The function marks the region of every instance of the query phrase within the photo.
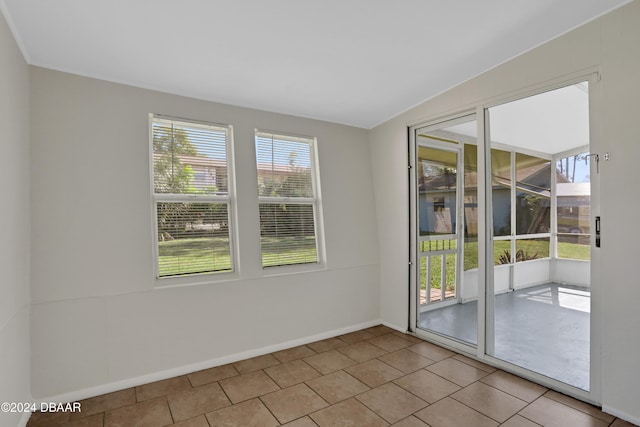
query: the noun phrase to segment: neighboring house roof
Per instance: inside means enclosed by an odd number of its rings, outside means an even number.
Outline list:
[[[180,163],[193,166],[219,167],[226,167],[226,160],[222,159],[216,159],[208,157],[200,156],[195,156],[179,155]],[[154,157],[159,155],[155,154]]]
[[[516,187],[518,191],[550,197],[550,173],[551,163],[547,162],[523,168],[519,168],[516,172],[517,183]],[[456,174],[441,174],[428,177],[424,177],[420,179],[419,188],[421,192],[428,191],[448,191],[455,188],[456,182]],[[477,172],[467,172],[465,175],[465,190],[473,190],[477,188]],[[510,177],[506,177],[498,175],[494,177],[494,186],[510,188],[511,184]],[[563,175],[556,171],[556,179],[558,183],[562,183],[567,182],[567,178]]]
[[[226,160],[200,156],[179,155],[180,162],[185,165],[205,167],[226,168],[227,165]],[[257,166],[258,171],[263,172],[275,172],[281,174],[288,174],[297,171],[301,171],[308,170],[308,167],[285,165],[266,163],[258,163]],[[167,154],[161,154],[155,153],[153,158],[159,158]]]

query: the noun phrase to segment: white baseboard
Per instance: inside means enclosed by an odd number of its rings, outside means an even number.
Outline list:
[[[19,427],[26,427],[27,424],[31,416],[31,413],[29,412],[25,412],[21,418],[19,423],[18,426]]]
[[[62,394],[34,399],[38,406],[43,402],[54,402],[61,403],[72,402],[145,384],[187,374],[212,367],[219,366],[278,351],[345,334],[381,324],[381,320],[374,320],[359,324],[285,342],[204,361],[127,379],[112,382]],[[386,325],[394,329],[404,332],[403,328]]]
[[[634,416],[629,415],[624,412],[611,407],[607,405],[602,405],[602,411],[611,415],[613,415],[619,418],[635,425],[640,425],[640,417]]]
[[[381,324],[385,326],[395,330],[404,334],[405,333],[407,332],[407,328],[406,327],[402,327],[392,324],[388,322],[382,321]]]

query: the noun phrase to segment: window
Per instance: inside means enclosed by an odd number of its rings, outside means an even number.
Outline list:
[[[229,182],[232,175],[230,171],[230,151],[231,127],[175,120],[152,115],[151,119],[153,184],[157,265],[157,278],[233,271],[232,245],[230,231],[231,192]]]
[[[496,265],[520,262],[549,257],[551,174],[551,160],[525,154],[512,150],[508,151],[496,149],[491,149],[492,179],[492,200],[494,235],[494,260]]]
[[[576,154],[560,158],[556,162],[556,170],[558,175],[556,187],[557,203],[557,254],[559,258],[564,258],[590,261],[590,221],[591,190],[590,179],[590,152],[581,152]]]
[[[263,268],[288,265],[319,263],[318,214],[320,208],[316,178],[315,138],[280,135],[257,131],[255,135],[259,200],[260,230],[262,261]]]

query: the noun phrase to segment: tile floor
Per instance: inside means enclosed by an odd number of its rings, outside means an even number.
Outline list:
[[[438,426],[609,426],[622,427],[631,425],[591,406],[437,346],[381,326],[371,328],[250,359],[83,400],[81,413],[33,413],[28,427],[80,426],[85,427],[175,426],[190,427],[224,426],[265,427],[285,425],[290,427],[343,426],[371,427],[392,425],[405,427]]]

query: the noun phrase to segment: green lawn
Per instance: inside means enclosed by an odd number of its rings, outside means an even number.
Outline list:
[[[200,238],[195,238],[179,239],[161,242],[158,243],[159,265],[159,272],[160,276],[169,276],[193,273],[228,271],[231,269],[231,262],[229,252],[229,239],[226,237],[204,237]]]
[[[558,244],[558,257],[581,260],[590,260],[590,246],[581,244],[560,242]],[[548,242],[544,241],[526,240],[520,240],[517,244],[517,249],[522,249],[531,256],[537,253],[539,258],[545,258],[549,257],[549,247]],[[464,245],[465,256],[464,269],[467,270],[478,267],[478,249],[477,242],[469,242]],[[504,250],[510,250],[510,241],[494,241],[494,260],[495,264],[499,264],[499,257],[504,254]]]
[[[158,243],[160,276],[168,276],[202,272],[230,271],[231,263],[229,252],[229,239],[225,237],[203,237],[166,241]],[[297,264],[317,262],[317,253],[314,237],[294,237],[284,238],[262,237],[261,244],[263,252],[262,259],[264,267],[280,265],[284,263]],[[590,246],[581,244],[558,242],[558,257],[582,260],[590,260]],[[517,247],[530,255],[537,254],[539,259],[548,257],[548,241],[520,240]],[[469,242],[464,245],[465,256],[464,263],[464,270],[478,268],[478,249],[477,242]],[[455,285],[455,256],[449,254],[446,261],[446,287],[451,290]],[[441,273],[441,256],[433,257],[431,282],[433,288],[440,289]],[[511,247],[509,241],[495,241],[494,246],[494,261],[498,264],[498,257]],[[420,284],[422,289],[426,289],[426,258],[420,258]]]
[[[432,269],[431,274],[431,288],[437,289],[441,289],[442,265],[442,255],[432,257],[431,265]],[[445,286],[447,290],[453,290],[455,287],[455,260],[456,258],[454,254],[448,254],[447,257],[445,267],[446,275]],[[420,269],[419,273],[420,279],[420,286],[422,290],[426,289],[427,272],[426,271],[426,257],[420,257]]]
[[[295,264],[314,263],[318,261],[315,238],[314,236],[289,237],[283,238],[269,237],[261,236],[262,260],[263,267],[275,266],[286,264]]]
[[[231,267],[229,241],[228,237],[204,237],[200,238],[188,238],[159,242],[158,246],[159,258],[159,272],[161,277],[196,273],[230,271]],[[262,237],[261,244],[263,252],[262,261],[264,267],[286,264],[297,264],[317,262],[317,253],[314,237],[302,237],[275,238],[271,237]]]
[[[590,260],[590,244],[582,244],[568,243],[558,242],[558,258],[565,258],[581,260]]]
[[[559,258],[565,258],[581,260],[590,260],[590,246],[586,245],[573,243],[558,242],[558,254]],[[549,258],[549,245],[548,241],[538,240],[519,240],[517,243],[517,249],[521,249],[530,256],[537,254],[537,258]],[[464,271],[468,270],[478,268],[478,247],[477,242],[469,242],[464,244]],[[434,256],[432,260],[431,288],[440,289],[441,277],[441,256]],[[455,256],[449,255],[446,261],[446,288],[452,290],[455,285]],[[510,241],[494,241],[494,261],[496,265],[500,264],[499,259],[500,255],[503,255],[505,250],[510,250]],[[426,257],[420,258],[420,283],[421,289],[426,289]]]

